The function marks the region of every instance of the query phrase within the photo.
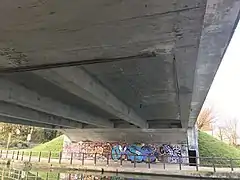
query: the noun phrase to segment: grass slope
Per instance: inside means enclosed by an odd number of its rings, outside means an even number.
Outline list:
[[[238,149],[223,142],[215,138],[208,134],[203,132],[199,132],[199,149],[200,157],[216,157],[235,158],[240,158],[240,149]],[[40,151],[48,151],[57,152],[62,151],[63,143],[63,136],[60,136],[48,142],[37,146],[30,150],[39,152]]]
[[[222,164],[229,164],[230,162],[226,160],[223,159],[226,158],[231,158],[233,159],[240,158],[240,150],[217,139],[208,134],[203,132],[199,132],[199,140],[198,138],[199,146],[199,153],[200,157],[218,157],[217,163]],[[204,159],[206,160],[201,160],[204,164],[207,163],[207,164],[211,162],[212,164],[212,160],[208,160]],[[240,164],[240,162],[234,161],[234,164]]]
[[[200,157],[214,157],[223,158],[218,160],[217,159],[216,163],[223,164],[229,164],[229,161],[224,160],[224,158],[230,158],[234,159],[238,158],[240,159],[240,150],[217,139],[208,134],[203,132],[199,132],[199,140],[198,138],[199,146],[199,153]],[[42,151],[42,156],[46,157],[50,154],[47,153],[50,151],[52,152],[52,157],[56,157],[57,158],[59,154],[58,152],[62,151],[63,143],[63,136],[60,136],[48,142],[35,147],[30,151],[36,152],[33,154],[35,155],[37,151],[38,152]],[[212,164],[212,160],[210,159],[201,159],[201,163],[206,164]],[[240,166],[240,161],[239,162],[235,161],[234,164],[239,164]]]
[[[199,132],[199,149],[200,157],[217,157],[234,158],[240,158],[240,150],[219,140],[203,132]]]
[[[62,151],[63,145],[63,136],[60,136],[50,141],[43,144],[41,144],[33,148],[32,151],[50,151],[57,152]]]
[[[60,136],[50,141],[43,144],[41,144],[31,149],[29,152],[32,151],[32,156],[38,156],[39,154],[40,151],[41,153],[41,157],[49,157],[49,152],[51,152],[51,157],[53,158],[57,158],[59,157],[59,153],[62,151],[63,145],[63,136]]]

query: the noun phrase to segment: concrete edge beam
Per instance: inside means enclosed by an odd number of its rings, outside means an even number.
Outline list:
[[[199,114],[207,95],[213,81],[216,73],[227,49],[240,18],[240,0],[227,0],[226,3],[222,3],[222,1],[213,0],[211,1],[207,1],[207,5],[206,12],[204,18],[204,23],[200,42],[195,74],[194,77],[194,85],[193,94],[191,102],[191,110],[188,125],[188,127],[193,127],[196,122],[198,114]]]

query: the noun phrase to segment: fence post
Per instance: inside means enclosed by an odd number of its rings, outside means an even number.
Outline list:
[[[2,149],[0,152],[0,158],[2,158]]]
[[[164,171],[166,168],[165,159],[165,155],[163,155],[163,165]]]
[[[111,155],[107,154],[107,167],[109,164],[109,156]]]
[[[41,160],[41,152],[40,150],[38,158],[38,162],[42,161]]]
[[[60,173],[58,173],[57,178],[57,180],[60,180]]]
[[[73,152],[71,152],[70,162],[71,166],[73,162]]]
[[[59,154],[59,164],[61,164],[62,156],[62,151],[60,151]]]
[[[21,179],[20,178],[21,171],[18,171],[17,179]]]
[[[12,161],[14,159],[15,151],[12,151]]]
[[[20,153],[18,149],[17,154],[16,160],[20,159],[19,158],[19,153]]]
[[[120,156],[120,166],[122,166],[122,160],[123,162],[122,153]]]
[[[199,171],[199,166],[198,162],[200,162],[200,158],[198,157],[195,158],[197,159],[196,166],[196,171]]]
[[[231,157],[230,162],[231,171],[234,171],[232,159]]]
[[[96,152],[94,155],[94,165],[96,166],[97,154]]]
[[[51,160],[51,151],[49,151],[48,162],[49,164]]]
[[[6,152],[6,160],[8,157],[8,149]]]
[[[212,162],[213,160],[212,164],[213,162],[213,171],[216,172],[216,169],[214,161],[214,157],[212,157]]]
[[[134,168],[136,168],[136,155],[134,153]]]
[[[182,170],[182,166],[181,159],[182,158],[178,157],[179,165],[179,170]]]
[[[49,175],[47,171],[46,180],[48,180],[48,177]]]
[[[82,165],[84,165],[84,161],[85,153],[83,153],[82,161]]]
[[[35,180],[39,179],[38,178],[38,173],[37,171]]]
[[[22,151],[21,161],[23,161],[24,157],[24,151]]]
[[[150,155],[148,155],[148,167],[150,170]]]
[[[31,162],[32,152],[33,151],[30,151],[29,156],[29,162]]]

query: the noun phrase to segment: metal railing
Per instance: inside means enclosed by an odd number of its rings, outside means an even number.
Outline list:
[[[70,180],[77,179],[81,180],[98,179],[112,179],[123,180],[127,179],[123,177],[114,178],[117,176],[108,176],[101,174],[97,174],[93,173],[89,174],[85,172],[78,172],[80,171],[74,172],[65,172],[61,173],[56,171],[57,172],[52,171],[48,172],[38,171],[40,172],[32,171],[26,171],[15,169],[6,169],[2,168],[4,169],[0,169],[0,179],[9,180]]]
[[[240,159],[234,159],[218,157],[200,157],[178,156],[162,155],[158,157],[152,154],[145,155],[129,154],[110,154],[88,153],[68,153],[68,154],[60,152],[42,152],[26,151],[0,150],[0,159],[9,159],[17,161],[32,162],[56,163],[58,164],[90,166],[107,166],[137,168],[146,168],[150,169],[152,168],[166,170],[164,169],[181,170],[194,170],[198,171],[202,168],[215,172],[219,169],[226,171],[232,171],[240,169]]]
[[[1,179],[14,180],[48,180],[60,180],[61,173],[57,172],[32,172],[20,170],[14,169],[6,169],[2,168],[4,169],[0,169],[0,177]]]

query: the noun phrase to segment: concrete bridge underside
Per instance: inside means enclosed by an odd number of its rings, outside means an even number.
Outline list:
[[[40,126],[48,128],[65,129],[65,133],[86,133],[78,137],[89,139],[119,140],[117,133],[124,139],[128,136],[142,138],[144,133],[147,141],[161,138],[164,132],[170,140],[174,134],[178,141],[185,140],[187,129],[193,127],[222,58],[227,47],[239,18],[240,0],[169,0],[165,1],[153,0],[121,0],[117,1],[107,0],[96,1],[92,0],[71,1],[57,0],[50,1],[24,0],[17,1],[9,0],[2,0],[0,8],[0,113],[1,121],[6,122]]]

